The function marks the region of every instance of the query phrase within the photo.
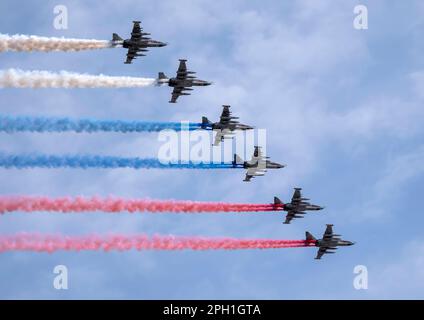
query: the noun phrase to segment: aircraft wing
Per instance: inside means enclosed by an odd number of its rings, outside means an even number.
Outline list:
[[[297,218],[303,218],[303,215],[307,212],[293,210],[292,211],[288,211],[287,216],[286,214],[286,219],[284,223],[285,224],[289,224],[292,219]]]
[[[249,182],[250,182],[250,181],[253,176],[252,176],[247,173],[246,174],[245,179],[242,181]]]
[[[322,256],[327,252],[327,248],[325,247],[320,247],[317,253],[317,257],[316,255],[315,259],[321,259]]]
[[[224,106],[220,118],[220,123],[224,125],[226,125],[230,123],[231,117],[231,111],[229,110],[229,106]]]
[[[301,190],[300,188],[296,188],[292,197],[292,201],[299,201],[302,197]]]
[[[168,102],[172,103],[176,103],[177,100],[180,95],[181,95],[182,91],[182,87],[174,87],[173,91],[172,92],[171,100]]]
[[[127,54],[127,58],[125,62],[127,64],[131,64],[133,59],[135,58],[135,55],[137,52],[138,51],[133,48],[129,48]]]
[[[250,162],[252,164],[256,164],[257,166],[252,169],[259,171],[264,171],[266,168],[266,159],[263,155],[261,150],[260,147],[256,146],[255,145],[255,150]]]
[[[265,175],[265,170],[260,169],[256,168],[248,168],[244,182],[245,181],[250,181],[250,179],[257,176],[261,176]]]
[[[327,228],[326,228],[323,236],[322,237],[323,240],[327,241],[332,239],[333,237],[333,225],[331,224],[327,224]]]
[[[142,37],[142,28],[140,26],[140,22],[138,21],[134,21],[133,24],[133,28],[131,34],[131,40],[136,41],[140,40]]]
[[[225,135],[223,131],[224,130],[217,130],[217,132],[215,137],[214,144],[212,145],[217,146],[219,146],[220,142],[224,139]]]
[[[256,160],[264,158],[263,157],[263,155],[260,147],[259,146],[255,146],[254,155],[253,154],[252,160]]]
[[[255,149],[251,159],[251,163],[255,163],[258,162],[259,164],[259,161],[263,161],[264,160],[264,156],[263,158],[262,153],[260,147],[256,146],[255,145]]]
[[[186,60],[181,59],[180,62],[177,72],[177,79],[183,80],[187,78],[187,71]]]
[[[294,213],[293,211],[289,211],[286,216],[286,218],[284,224],[290,224],[291,221],[294,217]]]
[[[293,204],[295,204],[301,202],[302,195],[301,193],[301,189],[299,188],[295,188],[295,190],[292,197],[291,202]]]
[[[213,130],[216,131],[216,134],[213,146],[218,146],[222,140],[223,141],[225,138],[229,138],[233,137],[231,130],[224,129],[220,130]]]

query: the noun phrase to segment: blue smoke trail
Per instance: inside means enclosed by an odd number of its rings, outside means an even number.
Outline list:
[[[71,131],[79,133],[82,132],[90,133],[102,131],[105,132],[119,132],[123,133],[140,132],[156,132],[167,129],[178,131],[190,131],[202,128],[202,124],[185,122],[181,123],[177,122],[155,122],[133,121],[111,120],[94,120],[88,119],[74,120],[67,118],[22,117],[0,116],[0,131],[9,133],[20,132],[62,132]]]
[[[63,156],[41,155],[6,155],[0,154],[0,167],[21,169],[38,167],[39,168],[79,168],[83,169],[92,168],[122,168],[147,169],[151,168],[168,169],[217,169],[242,168],[242,165],[229,163],[195,163],[191,162],[185,163],[161,163],[158,159],[148,158],[131,158],[108,156],[93,156],[89,155],[77,156],[71,156],[67,155]]]

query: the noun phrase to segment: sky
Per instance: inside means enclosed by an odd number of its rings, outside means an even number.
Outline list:
[[[243,183],[243,171],[96,169],[85,170],[71,169],[0,169],[0,195],[90,196],[94,195],[139,198],[268,203],[276,196],[289,202],[294,187],[302,187],[305,195],[326,209],[284,226],[282,214],[155,215],[143,214],[111,215],[96,213],[74,215],[39,213],[29,214],[17,213],[0,216],[0,234],[10,234],[22,231],[77,235],[83,234],[134,233],[217,236],[248,238],[303,239],[306,230],[320,238],[327,223],[333,223],[335,232],[357,244],[315,261],[315,248],[268,250],[184,252],[73,252],[44,253],[12,252],[0,254],[0,299],[422,299],[424,295],[424,243],[421,201],[424,179],[424,63],[423,52],[424,4],[420,1],[299,0],[295,1],[110,1],[25,1],[25,5],[9,0],[0,2],[0,12],[9,12],[0,21],[0,33],[111,40],[113,31],[125,37],[130,33],[132,20],[141,20],[144,28],[155,39],[169,43],[168,47],[154,49],[131,65],[124,65],[125,51],[119,48],[69,53],[1,53],[0,69],[68,71],[95,74],[155,77],[160,70],[172,76],[180,58],[188,58],[188,65],[200,78],[213,81],[213,86],[198,89],[189,97],[181,97],[177,105],[168,104],[170,88],[88,89],[0,89],[2,115],[23,115],[107,119],[175,121],[185,120],[198,122],[202,116],[217,120],[223,104],[229,104],[242,122],[267,130],[267,155],[276,161],[287,164],[286,168],[270,172],[250,183]],[[7,153],[90,154],[155,157],[161,145],[157,134],[69,133],[58,134],[0,133],[0,151]],[[56,290],[53,286],[55,265],[66,265],[69,275],[69,290]],[[354,7],[362,3],[368,7],[368,30],[358,30],[353,27]],[[53,8],[60,3],[68,8],[68,30],[55,30]],[[368,288],[360,290],[354,288],[354,267],[364,265],[368,272]]]

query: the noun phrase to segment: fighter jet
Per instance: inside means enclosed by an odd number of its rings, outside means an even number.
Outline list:
[[[236,167],[242,165],[247,171],[245,178],[243,181],[248,182],[253,178],[257,176],[261,176],[265,175],[266,169],[275,169],[284,168],[285,165],[270,161],[268,157],[264,157],[261,151],[261,147],[255,146],[254,153],[250,161],[244,161],[236,154],[234,155],[233,166]]]
[[[231,116],[231,111],[229,110],[230,106],[228,105],[223,105],[223,110],[219,122],[213,123],[209,121],[207,117],[202,117],[202,126],[201,124],[202,129],[217,131],[216,132],[215,140],[213,146],[218,146],[224,139],[233,137],[233,132],[237,130],[249,130],[254,128],[251,126],[239,123],[236,119],[239,118]]]
[[[151,33],[145,33],[140,26],[141,21],[133,21],[133,28],[131,34],[131,38],[125,40],[121,38],[118,34],[114,33],[111,42],[113,47],[121,46],[128,49],[126,61],[123,63],[127,64],[131,64],[133,59],[141,56],[145,56],[144,52],[148,51],[147,47],[163,47],[167,45],[167,43],[162,42],[154,40],[147,36]],[[138,53],[142,51],[144,53]]]
[[[276,210],[281,209],[287,212],[286,218],[284,224],[289,224],[293,218],[305,218],[302,216],[306,214],[305,210],[306,211],[312,211],[321,210],[325,207],[318,206],[309,203],[307,198],[303,198],[301,192],[302,188],[293,188],[295,190],[290,203],[283,204],[281,200],[277,197],[274,197],[274,206]]]
[[[192,86],[207,86],[213,83],[207,81],[198,79],[194,76],[195,72],[187,70],[186,63],[187,59],[179,59],[180,63],[175,78],[168,78],[163,72],[159,72],[157,82],[158,85],[168,84],[168,86],[173,87],[172,97],[169,103],[176,103],[179,96],[184,95],[191,95],[185,91],[192,91]]]
[[[317,240],[313,235],[306,231],[306,241],[316,241],[315,246],[319,247],[317,255],[314,259],[320,259],[325,254],[334,254],[338,246],[350,246],[356,244],[353,242],[340,239],[341,235],[333,234],[333,229],[332,231],[333,224],[327,224],[325,232],[322,239]]]

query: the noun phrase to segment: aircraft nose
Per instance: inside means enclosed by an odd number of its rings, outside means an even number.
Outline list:
[[[163,47],[168,45],[168,43],[166,42],[161,42],[160,46]]]
[[[349,241],[349,246],[354,245],[356,242]]]

